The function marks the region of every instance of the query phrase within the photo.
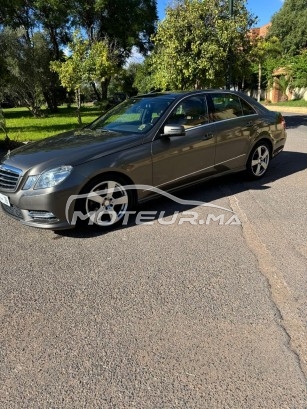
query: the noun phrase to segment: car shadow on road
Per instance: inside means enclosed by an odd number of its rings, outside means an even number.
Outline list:
[[[289,115],[285,114],[283,115],[286,122],[286,125],[287,129],[294,129],[300,126],[307,126],[307,115]]]
[[[245,172],[238,173],[217,178],[206,182],[202,182],[192,187],[186,188],[174,193],[174,196],[187,201],[196,201],[209,204],[221,199],[249,190],[258,190],[275,189],[270,184],[276,181],[301,171],[306,170],[307,166],[307,153],[285,151],[272,161],[268,173],[261,180],[252,181],[247,178]],[[198,206],[194,204],[183,205],[176,202],[163,196],[139,205],[137,211],[143,211],[156,212],[152,219],[155,220],[171,216],[176,212],[190,211]],[[56,231],[55,234],[60,237],[65,236],[79,238],[91,238],[108,234],[118,230],[136,227],[135,218],[130,217],[127,225],[114,228],[106,229],[95,225],[87,227],[77,227],[72,230]],[[224,204],[214,203],[218,205],[222,206]]]

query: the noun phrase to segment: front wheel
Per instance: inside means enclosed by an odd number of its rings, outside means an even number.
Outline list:
[[[126,182],[118,176],[114,176],[110,175],[105,177],[97,178],[90,182],[82,193],[86,193],[86,195],[81,201],[78,206],[87,216],[86,220],[88,225],[95,224],[104,228],[113,227],[123,222],[124,217],[127,211],[130,210],[134,202],[134,192],[125,188]]]
[[[247,165],[247,171],[250,177],[254,179],[258,179],[262,177],[267,172],[270,162],[270,158],[271,158],[269,145],[265,142],[261,142],[253,148],[248,160]]]

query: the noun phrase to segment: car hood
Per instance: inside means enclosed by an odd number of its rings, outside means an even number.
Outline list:
[[[62,165],[77,165],[115,152],[124,150],[142,143],[142,135],[136,134],[124,134],[112,132],[99,131],[87,129],[79,131],[73,131],[64,133],[35,142],[27,144],[8,153],[3,161],[7,164],[25,171],[36,166],[39,171]]]

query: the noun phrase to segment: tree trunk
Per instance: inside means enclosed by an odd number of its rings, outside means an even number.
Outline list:
[[[7,131],[6,122],[3,111],[0,107],[0,130],[2,130],[4,132],[5,136],[5,140],[8,141],[9,141],[9,137]]]
[[[76,101],[77,107],[77,112],[78,124],[81,125],[82,125],[81,110],[80,112],[81,106],[81,95],[80,88],[78,88],[75,92]]]
[[[258,86],[257,101],[260,102],[261,96],[261,88],[262,72],[262,66],[260,62],[259,61],[258,71],[259,69],[258,74]]]
[[[194,87],[195,90],[197,90],[201,89],[201,85],[199,79],[196,79]]]
[[[35,116],[33,117],[39,118],[43,117],[42,110],[41,112],[41,107],[39,105],[35,105],[30,108],[30,109],[32,113]]]
[[[91,85],[93,89],[93,90],[98,101],[101,101],[101,96],[98,90],[94,81],[90,83],[92,84]]]
[[[47,26],[47,30],[49,33],[50,39],[53,47],[54,57],[55,60],[59,60],[60,58],[60,53],[58,41],[55,27],[48,25]]]
[[[57,113],[58,111],[57,103],[55,94],[55,90],[54,89],[52,90],[47,90],[43,91],[43,95],[47,104],[48,108],[49,109],[51,113]]]
[[[103,81],[101,83],[101,87],[102,91],[101,92],[101,96],[102,100],[107,100],[108,87],[110,83],[111,79],[110,77],[105,77]]]

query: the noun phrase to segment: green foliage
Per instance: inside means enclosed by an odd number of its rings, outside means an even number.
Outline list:
[[[74,91],[77,105],[77,111],[78,123],[81,125],[82,122],[80,108],[81,108],[81,86],[87,80],[86,60],[88,52],[88,41],[84,41],[79,33],[75,33],[73,37],[73,42],[69,44],[69,48],[72,54],[63,61],[54,61],[50,63],[51,70],[52,70],[58,73],[62,86],[66,88],[69,91]]]
[[[69,45],[70,55],[65,58],[65,61],[53,61],[50,65],[52,70],[58,73],[62,86],[66,88],[69,91],[74,91],[76,96],[77,112],[79,123],[81,123],[80,109],[81,105],[81,89],[82,85],[90,82],[103,81],[104,76],[115,74],[117,66],[116,61],[109,57],[109,49],[106,41],[98,41],[92,44],[91,44],[89,40],[84,40],[77,31],[73,36],[73,40]]]
[[[292,75],[291,87],[307,87],[307,50],[304,50],[301,54],[296,56],[291,59],[290,63]]]
[[[84,40],[80,34],[77,31],[73,36],[73,41],[68,46],[69,54],[64,61],[55,61],[51,62],[51,69],[59,74],[62,85],[69,91],[75,91],[82,88],[81,87],[84,83],[94,81],[102,81],[105,76],[114,74],[117,70],[117,64],[116,59],[109,55],[109,49],[107,41],[98,41],[92,44],[91,44],[89,40]]]
[[[108,90],[110,97],[116,92],[122,92],[129,96],[137,95],[138,89],[134,85],[135,78],[136,74],[139,64],[134,62],[129,64],[129,66],[122,69],[115,74],[112,79]]]
[[[298,53],[307,46],[307,7],[306,0],[285,0],[281,9],[272,17],[272,25],[270,29],[269,35],[278,37],[281,42],[284,53],[294,55]]]
[[[40,116],[40,107],[43,101],[43,97],[42,93],[44,88],[49,83],[50,79],[49,60],[50,62],[50,51],[45,37],[39,32],[34,33],[30,41],[24,29],[18,29],[14,30],[6,27],[0,34],[0,46],[5,63],[4,66],[4,79],[0,82],[2,91],[18,100],[31,111],[34,116]]]
[[[86,42],[88,46],[87,55],[84,64],[85,71],[88,79],[88,81],[102,81],[104,77],[111,76],[118,72],[117,54],[114,51],[111,55],[110,48],[108,43],[105,39],[104,41],[97,41],[91,44],[88,41]]]
[[[279,39],[276,37],[271,37],[267,39],[262,37],[258,37],[254,40],[253,47],[251,54],[251,58],[257,63],[259,63],[263,64],[265,60],[271,57],[275,58],[282,55],[282,48]]]
[[[263,71],[267,80],[268,84],[269,83],[269,79],[272,75],[273,71],[277,69],[278,68],[285,66],[285,60],[284,56],[280,55],[281,56],[275,56],[267,55],[264,61],[263,62]]]
[[[277,37],[272,37],[268,39],[260,37],[256,37],[253,41],[253,47],[250,56],[252,61],[256,63],[255,72],[257,69],[258,75],[258,92],[257,99],[260,103],[261,92],[261,88],[263,80],[263,67],[266,61],[272,61],[272,57],[276,63],[275,59],[281,56],[282,50],[280,42]],[[271,75],[274,68],[276,68],[276,64],[271,71],[264,70],[266,73],[266,81],[268,86],[270,86]]]
[[[101,96],[97,90],[96,83],[92,81],[92,86],[99,100],[104,93],[106,97],[107,88],[111,78],[124,64],[126,60],[130,55],[134,46],[138,47],[141,52],[145,54],[151,49],[150,36],[154,33],[157,16],[156,0],[14,0],[1,0],[0,15],[0,30],[23,31],[23,41],[29,49],[34,48],[33,42],[36,42],[35,49],[36,55],[38,50],[38,40],[33,37],[40,35],[46,43],[48,52],[47,65],[45,55],[42,60],[33,58],[33,65],[29,59],[29,70],[36,62],[37,70],[30,92],[28,82],[18,82],[19,94],[23,93],[23,100],[19,95],[15,95],[23,102],[25,95],[31,95],[30,105],[33,113],[39,115],[39,109],[35,109],[44,97],[50,109],[56,110],[57,104],[58,79],[57,71],[50,72],[50,61],[62,61],[62,50],[72,39],[72,32],[77,28],[86,33],[92,52],[87,56],[88,76],[101,81]],[[12,46],[8,51],[7,44],[1,41],[0,67],[0,94],[5,92],[4,85],[6,76],[12,84],[15,78],[11,61],[8,68],[3,62],[8,52],[13,53]],[[40,77],[40,82],[36,81],[38,70],[44,74]],[[17,51],[11,60],[17,60]],[[67,64],[67,72],[73,68]],[[22,73],[21,63],[17,69]],[[76,78],[72,81],[76,83]]]
[[[274,103],[274,105],[279,106],[281,106],[293,108],[293,111],[291,112],[299,112],[306,113],[307,111],[307,101],[306,101],[303,99],[296,99],[298,100],[293,100],[283,101],[276,103]]]
[[[78,0],[71,0],[73,4],[72,15],[74,24],[83,28],[91,44],[100,41],[107,41],[109,55],[113,63],[117,62],[117,69],[114,73],[118,74],[120,68],[122,68],[135,46],[144,56],[151,50],[152,46],[150,39],[156,28],[157,12],[156,0],[84,0],[81,2]],[[101,93],[99,91],[96,83],[92,83],[93,89],[98,100],[102,100],[107,99],[108,89],[112,76],[112,71],[109,72],[100,83]]]
[[[149,56],[145,59],[143,63],[137,65],[135,74],[134,85],[140,93],[146,93],[151,91],[154,90],[154,73],[153,75],[154,70],[153,61],[152,63],[153,58]]]
[[[82,85],[87,79],[86,77],[87,75],[85,67],[85,62],[87,57],[88,45],[88,41],[84,41],[79,33],[75,33],[72,42],[68,45],[69,51],[69,56],[65,58],[65,61],[54,61],[49,64],[52,70],[58,73],[61,83],[68,91],[76,91],[80,89]]]
[[[246,55],[251,47],[247,34],[254,20],[245,7],[245,0],[236,0],[233,17],[228,16],[228,2],[205,0],[201,1],[195,0],[183,0],[177,2],[175,6],[167,8],[166,17],[158,26],[157,34],[152,38],[156,47],[151,57],[151,65],[153,72],[153,79],[156,87],[164,89],[170,88],[175,89],[187,89],[212,86],[222,86],[225,82],[225,75],[228,63],[231,64],[233,72],[241,73],[246,60]]]
[[[107,38],[111,44],[114,44],[121,54],[121,65],[131,53],[133,47],[135,46],[143,53],[149,52],[150,46],[150,37],[155,31],[155,23],[157,19],[157,8],[155,0],[83,0],[82,2],[78,0],[72,0],[73,6],[73,16],[76,24],[84,28],[90,41],[102,40]]]
[[[272,78],[272,74],[276,69],[281,68],[287,73],[288,86],[292,89],[296,87],[300,88],[307,87],[307,51],[305,50],[299,54],[294,56],[290,55],[286,55],[280,56],[276,58],[272,55],[268,56],[264,62],[263,66],[265,74],[268,79]]]
[[[38,28],[42,28],[49,43],[53,54],[53,58],[59,58],[60,54],[59,47],[63,44],[67,43],[69,26],[69,14],[71,10],[71,4],[70,0],[48,0],[48,3],[44,0],[1,0],[0,17],[0,23],[5,27],[9,27],[15,29],[24,28],[26,35],[30,40],[34,31],[38,31]]]
[[[71,20],[70,14],[71,12],[71,0],[50,0],[47,2],[44,0],[2,0],[0,10],[0,23],[5,28],[10,28],[14,30],[22,29],[26,40],[30,45],[33,40],[34,33],[40,33],[44,38],[47,43],[49,55],[48,68],[48,72],[44,70],[46,80],[40,85],[41,91],[51,111],[56,111],[58,102],[59,92],[59,84],[57,75],[49,71],[49,61],[61,58],[61,47],[67,44]]]

